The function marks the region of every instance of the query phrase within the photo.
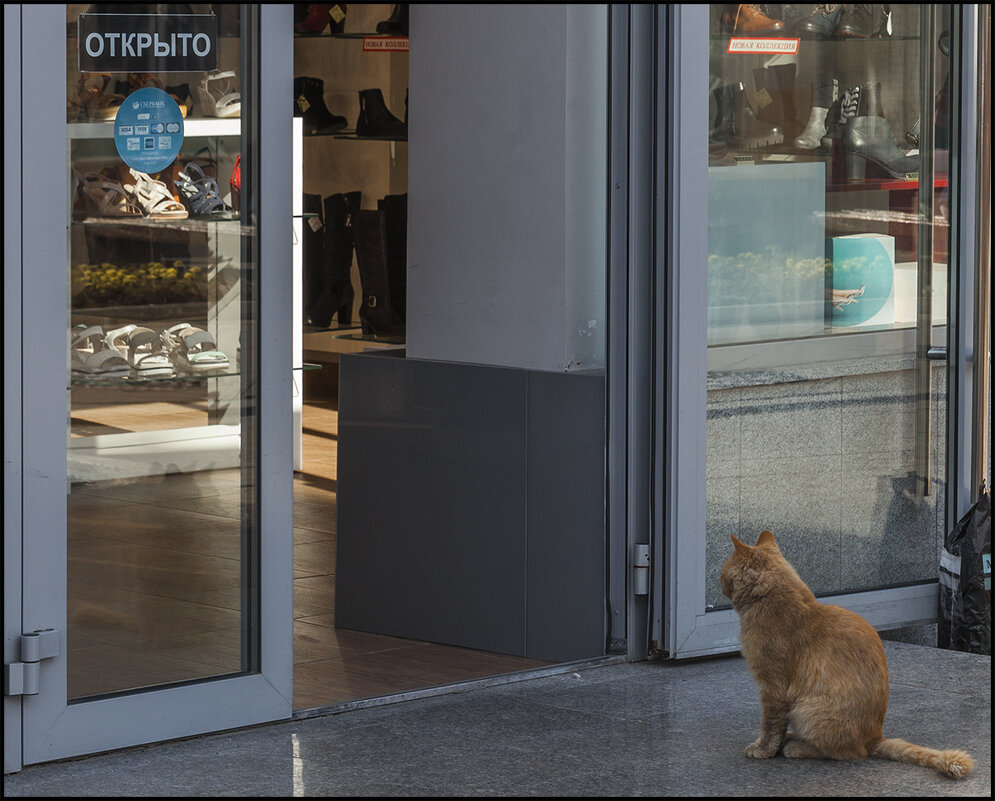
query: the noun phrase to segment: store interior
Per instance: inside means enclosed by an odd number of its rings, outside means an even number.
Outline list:
[[[72,275],[68,537],[69,697],[78,699],[244,671],[254,657],[244,649],[252,592],[246,586],[244,511],[256,489],[246,483],[239,425],[246,415],[239,374],[248,358],[239,321],[238,28],[229,5],[218,14],[221,64],[208,85],[198,84],[199,75],[92,75],[76,69],[75,26],[79,14],[113,11],[112,7],[68,6],[67,33],[69,153],[75,179],[70,240]],[[547,664],[536,660],[340,628],[335,625],[338,368],[341,355],[404,346],[407,167],[407,4],[295,4],[294,114],[302,122],[293,147],[303,175],[294,259],[301,272],[296,339],[304,366],[293,371],[299,438],[294,471],[294,709],[310,709],[467,681]],[[170,195],[140,199],[105,134],[122,99],[141,89],[164,90],[183,107],[188,139],[176,165],[146,178],[153,195],[163,183]],[[176,284],[168,303],[123,303],[119,289],[143,283]],[[144,330],[173,332],[175,351],[155,339],[150,345],[140,338]],[[225,362],[195,375],[193,359],[201,351]],[[181,351],[192,354],[186,372],[172,372],[171,360]]]

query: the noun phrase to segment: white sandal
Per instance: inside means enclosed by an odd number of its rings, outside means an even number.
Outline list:
[[[235,71],[220,71],[216,70],[205,75],[197,89],[202,112],[206,115],[222,118],[240,117],[240,93],[234,89],[231,79],[235,77]],[[212,82],[225,81],[219,86],[212,86]]]
[[[112,348],[108,345],[102,327],[82,324],[72,328],[71,355],[71,365],[72,373],[80,376],[110,378],[124,378],[130,373],[130,367],[127,361],[118,350]]]
[[[90,172],[78,177],[80,199],[86,202],[81,208],[101,217],[130,218],[142,218],[143,212],[135,203],[121,184],[108,178],[100,172]]]
[[[154,179],[147,174],[128,168],[132,181],[124,184],[125,189],[131,192],[145,216],[151,219],[185,219],[189,216],[187,209],[171,195],[165,183]]]
[[[216,341],[210,332],[186,323],[180,323],[169,328],[162,332],[163,343],[178,370],[191,374],[211,373],[228,369],[230,365],[227,355],[216,349]]]
[[[175,372],[169,357],[164,353],[160,337],[152,330],[135,324],[131,324],[107,333],[106,340],[108,346],[122,353],[126,358],[131,368],[131,374],[134,378],[172,377]]]

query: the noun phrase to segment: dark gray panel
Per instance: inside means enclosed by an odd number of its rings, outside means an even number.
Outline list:
[[[525,654],[525,638],[525,374],[519,371],[451,365],[364,354],[341,357],[339,432],[336,624],[341,627],[521,655]]]
[[[345,355],[340,360],[336,626],[555,661],[603,655],[605,639],[605,415],[603,374],[563,374],[407,359],[398,354]]]
[[[528,592],[527,649],[529,657],[561,661],[604,655],[605,649],[606,537],[605,512],[605,380],[603,375],[530,372],[528,386]]]

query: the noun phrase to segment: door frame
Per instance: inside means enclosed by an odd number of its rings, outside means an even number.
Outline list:
[[[66,673],[66,409],[67,341],[64,326],[31,324],[39,320],[63,320],[68,304],[65,270],[69,253],[63,220],[70,203],[65,161],[66,132],[61,111],[67,83],[63,54],[66,47],[64,4],[4,5],[5,99],[20,103],[19,123],[5,128],[6,187],[4,264],[5,326],[14,333],[31,330],[5,359],[4,663],[19,660],[19,634],[55,627],[60,633],[60,655],[40,663],[40,694],[4,698],[5,773],[29,764],[292,717],[293,686],[292,573],[292,475],[291,344],[292,281],[291,258],[291,116],[285,111],[293,77],[291,7],[264,3],[258,9],[258,56],[252,90],[258,101],[256,151],[243,154],[246,179],[258,174],[256,217],[258,244],[258,390],[259,548],[260,663],[259,672],[68,704]]]
[[[707,153],[701,132],[708,128],[708,48],[708,5],[677,4],[660,8],[657,30],[656,84],[658,135],[655,231],[666,232],[655,248],[656,313],[649,336],[657,344],[654,368],[653,503],[651,584],[652,592],[648,649],[673,659],[738,651],[739,620],[734,610],[705,611],[705,474],[707,348],[706,325],[707,275],[699,266],[707,262],[707,243],[700,226],[707,217]],[[979,215],[975,182],[979,141],[976,97],[978,7],[973,4],[961,7],[964,45],[959,62],[963,97],[959,143],[961,177],[958,194],[960,234],[955,240],[948,320],[955,337],[949,344],[948,379],[948,469],[955,486],[947,486],[948,524],[966,512],[972,499],[974,478],[968,464],[972,449],[971,408],[975,318],[975,225]],[[858,612],[880,630],[937,621],[938,583],[932,583],[832,596],[832,602]]]

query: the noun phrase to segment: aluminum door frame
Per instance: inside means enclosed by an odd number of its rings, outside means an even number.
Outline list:
[[[5,359],[5,662],[18,658],[10,652],[20,633],[55,627],[62,633],[61,655],[42,663],[39,695],[4,699],[5,771],[35,763],[292,717],[293,671],[292,592],[292,414],[290,393],[292,285],[291,254],[291,119],[287,106],[293,73],[291,6],[264,3],[260,8],[258,71],[259,124],[258,137],[258,196],[259,388],[260,672],[68,704],[66,672],[66,407],[67,343],[64,322],[68,302],[65,275],[67,261],[66,210],[70,208],[65,159],[66,131],[62,109],[66,90],[64,4],[5,6],[5,100],[10,104],[20,97],[19,131],[5,131],[5,159],[20,166],[20,218],[13,233],[11,170],[7,170],[5,216],[5,324],[14,336],[30,328]],[[7,576],[8,557],[20,551],[21,575]],[[48,319],[58,322],[50,327],[31,322]],[[20,607],[20,621],[6,611]],[[11,62],[20,47],[21,62]]]
[[[658,51],[668,54],[657,61],[658,121],[667,136],[658,136],[657,197],[666,199],[657,206],[656,231],[665,233],[666,241],[658,243],[655,266],[657,293],[655,389],[654,464],[655,476],[651,575],[652,609],[649,631],[649,645],[668,658],[688,658],[738,651],[739,620],[733,609],[705,612],[705,474],[707,348],[706,341],[707,272],[699,268],[707,262],[707,242],[701,228],[707,218],[707,142],[701,134],[708,126],[708,5],[677,4],[663,7],[658,28]],[[963,465],[972,448],[969,415],[971,368],[973,361],[975,227],[978,211],[974,181],[965,180],[959,188],[959,218],[964,234],[956,239],[958,276],[948,318],[954,333],[951,390],[950,463]],[[880,630],[935,621],[938,609],[938,584],[918,585],[833,596],[832,602],[858,612]],[[972,87],[976,87],[978,6],[970,4],[963,11],[962,93],[967,100],[962,109],[959,148],[963,177],[976,161],[979,120]],[[954,470],[955,485],[947,495],[957,517],[966,512],[973,494],[969,469]]]

